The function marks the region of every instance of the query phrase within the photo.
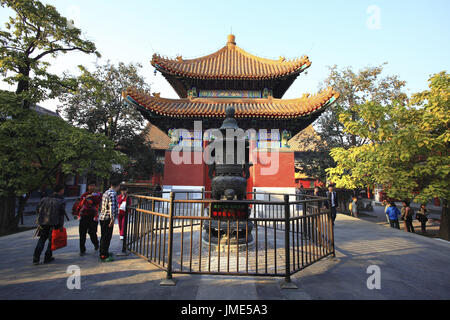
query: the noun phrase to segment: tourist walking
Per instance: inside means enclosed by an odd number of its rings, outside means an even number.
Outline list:
[[[109,189],[105,191],[102,197],[101,207],[99,220],[100,220],[101,231],[100,248],[100,258],[102,262],[110,262],[114,260],[109,252],[109,248],[113,232],[114,223],[116,218],[118,214],[118,204],[117,193],[121,184],[117,181],[112,181]]]
[[[123,240],[124,238],[124,232],[125,222],[127,218],[127,210],[131,204],[131,199],[128,195],[127,193],[128,191],[127,187],[123,186],[122,188],[121,186],[121,193],[118,198],[119,211],[118,216],[118,222],[120,235],[120,239]]]
[[[316,197],[323,197],[323,195],[322,195],[320,187],[316,186],[317,187],[314,187],[313,195]],[[325,206],[324,205],[324,204],[322,200],[319,200],[318,203],[319,209]]]
[[[330,214],[332,219],[333,225],[336,218],[336,212],[338,204],[338,197],[333,185],[329,185],[328,187],[328,191],[326,192],[326,196],[329,200],[330,201],[325,201],[325,207],[328,209],[330,209]]]
[[[394,202],[390,202],[388,207],[386,210],[386,214],[388,217],[390,225],[393,228],[400,229],[399,225],[399,221],[400,211],[396,206]]]
[[[352,202],[350,204],[350,210],[353,217],[358,217],[358,207],[357,196],[352,196]]]
[[[417,213],[416,215],[417,221],[418,219],[421,224],[421,231],[422,233],[426,233],[426,223],[428,220],[428,212],[425,204],[421,204],[420,209]]]
[[[405,231],[414,233],[413,220],[414,216],[414,212],[412,208],[410,206],[409,201],[402,201],[402,204],[401,217],[404,222],[404,227]]]
[[[48,263],[54,260],[51,249],[52,239],[52,233],[53,229],[59,229],[63,228],[64,222],[65,211],[64,190],[64,186],[56,184],[53,195],[43,197],[40,202],[37,208],[37,218],[36,222],[38,225],[38,231],[39,239],[35,248],[33,258],[33,264],[38,265],[40,260],[40,256],[45,246],[45,243],[48,239],[48,245],[45,254],[44,263]]]
[[[75,212],[79,221],[79,233],[80,255],[81,256],[85,255],[86,249],[85,243],[87,234],[88,234],[96,252],[99,248],[99,241],[97,236],[98,222],[98,212],[99,206],[101,202],[102,197],[101,193],[95,192],[96,184],[92,182],[88,184],[88,190],[80,196],[80,200],[77,207],[76,206]]]
[[[390,223],[389,218],[390,217],[386,214],[387,212],[387,210],[390,205],[390,204],[387,200],[383,200],[382,203],[385,207],[384,211],[386,215],[387,223]]]

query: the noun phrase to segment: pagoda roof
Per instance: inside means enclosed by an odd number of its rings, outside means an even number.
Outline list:
[[[320,143],[325,143],[322,142],[320,137],[315,130],[311,124],[309,126],[288,140],[288,144],[291,151],[300,152],[317,151]]]
[[[160,71],[174,76],[197,79],[238,80],[259,80],[274,79],[300,73],[311,65],[307,56],[291,60],[287,60],[282,57],[277,60],[262,58],[251,54],[245,51],[236,45],[234,35],[229,35],[227,44],[216,52],[209,55],[193,59],[189,59],[185,60],[180,56],[174,59],[165,58],[154,53],[151,64]]]
[[[325,90],[314,95],[304,94],[301,98],[293,99],[259,98],[248,99],[238,98],[194,98],[168,99],[159,97],[159,93],[153,96],[133,88],[130,88],[123,92],[123,97],[128,101],[151,112],[152,114],[172,118],[225,118],[225,111],[227,107],[232,106],[235,108],[235,118],[242,118],[285,119],[293,119],[306,116],[325,108],[336,100],[340,95],[331,88]]]
[[[155,150],[167,150],[169,147],[171,140],[169,136],[164,132],[156,126],[150,123],[148,123],[146,127],[145,134],[144,139],[145,137],[145,140],[151,143],[151,148]]]

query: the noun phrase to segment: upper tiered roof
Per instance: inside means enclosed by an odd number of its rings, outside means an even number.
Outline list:
[[[160,55],[154,54],[151,63],[154,67],[161,71],[184,77],[203,79],[238,79],[242,80],[263,79],[271,79],[278,78],[297,73],[299,73],[311,65],[307,56],[289,61],[282,57],[278,60],[274,60],[258,57],[247,52],[236,45],[234,35],[229,35],[227,45],[216,52],[206,56],[194,59],[185,60],[180,56],[175,59],[169,59],[161,57]]]
[[[231,34],[228,38],[227,44],[216,52],[209,55],[193,59],[184,59],[180,56],[170,59],[154,53],[151,63],[156,69],[161,72],[181,98],[185,98],[189,89],[193,87],[200,89],[233,89],[237,87],[249,90],[261,90],[265,88],[272,90],[274,98],[281,98],[297,76],[311,65],[307,56],[291,60],[281,57],[277,60],[262,58],[251,54],[236,45],[235,36]]]

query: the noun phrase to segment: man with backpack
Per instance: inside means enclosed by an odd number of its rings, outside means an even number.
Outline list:
[[[393,200],[392,202],[389,202],[389,206],[386,210],[386,214],[388,217],[390,225],[393,228],[400,229],[399,225],[399,221],[398,218],[400,214],[400,211],[396,206]]]
[[[52,241],[52,233],[54,229],[62,229],[64,224],[65,209],[64,192],[64,186],[56,184],[53,195],[44,197],[41,199],[37,209],[37,218],[36,222],[39,226],[39,239],[35,248],[33,258],[33,264],[38,265],[40,260],[40,256],[45,246],[45,243],[48,239],[48,245],[45,254],[44,263],[48,263],[54,260],[51,249]]]
[[[96,252],[99,248],[99,241],[97,236],[98,220],[98,209],[101,202],[102,197],[101,193],[95,193],[95,183],[89,183],[87,191],[81,195],[80,200],[76,208],[75,212],[78,217],[79,223],[80,251],[80,256],[84,256],[86,251],[86,235],[89,234],[92,243],[94,246]]]
[[[428,216],[427,218],[428,212],[427,214],[426,204],[421,204],[420,209],[417,213],[416,215],[416,219],[420,221],[421,225],[421,231],[422,233],[426,233],[426,223],[428,220]]]

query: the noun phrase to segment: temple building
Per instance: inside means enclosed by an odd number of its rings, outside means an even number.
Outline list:
[[[185,59],[181,56],[171,59],[154,54],[151,63],[155,68],[155,72],[160,72],[179,95],[179,99],[169,99],[161,97],[159,93],[148,94],[131,87],[122,93],[128,103],[138,108],[150,123],[168,134],[172,139],[167,150],[165,150],[163,184],[165,190],[210,190],[211,186],[207,166],[204,162],[174,163],[172,152],[180,153],[176,147],[184,146],[182,154],[194,159],[201,159],[209,137],[204,133],[206,129],[219,128],[224,120],[226,108],[232,106],[235,110],[235,117],[240,128],[245,130],[252,129],[256,130],[256,135],[249,136],[253,150],[251,158],[253,165],[250,170],[251,177],[248,181],[248,191],[292,192],[296,185],[294,153],[288,142],[291,137],[295,136],[314,122],[326,108],[333,104],[339,96],[331,87],[314,95],[304,94],[298,99],[281,99],[285,93],[299,75],[312,65],[307,56],[291,60],[281,57],[277,60],[265,59],[251,54],[236,46],[235,35],[229,35],[225,46],[212,54],[194,59]],[[184,128],[190,134],[174,137],[173,130]],[[201,132],[194,131],[194,122],[201,123]],[[268,163],[267,158],[273,161],[278,163]],[[267,170],[274,167],[275,171]]]

